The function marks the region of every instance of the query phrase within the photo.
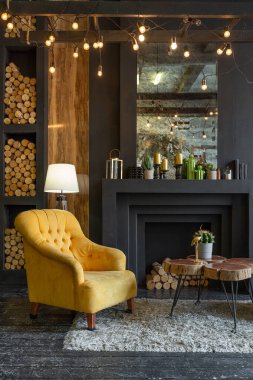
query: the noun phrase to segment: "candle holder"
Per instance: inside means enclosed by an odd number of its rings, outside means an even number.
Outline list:
[[[174,166],[176,170],[175,175],[177,180],[178,179],[182,179],[182,166],[184,165],[180,164],[178,164]]]
[[[154,164],[154,179],[159,179],[160,177],[160,164]]]
[[[169,170],[164,170],[160,169],[160,179],[167,179],[166,176],[166,175],[168,171]]]

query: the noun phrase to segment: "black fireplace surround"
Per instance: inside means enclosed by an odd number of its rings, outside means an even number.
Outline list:
[[[230,181],[220,180],[222,181],[152,180],[103,180],[103,244],[121,249],[127,255],[127,267],[136,273],[138,284],[143,284],[146,271],[153,261],[159,261],[166,257],[174,258],[185,257],[189,254],[194,253],[194,249],[190,245],[192,235],[202,223],[204,227],[212,230],[216,237],[216,241],[214,245],[214,253],[228,257],[253,257],[253,240],[251,236],[252,226],[252,181],[248,180],[242,181],[234,180]]]

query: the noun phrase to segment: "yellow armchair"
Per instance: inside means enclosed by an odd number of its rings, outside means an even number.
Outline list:
[[[133,272],[126,270],[126,259],[124,253],[120,250],[99,245],[94,243],[85,237],[77,220],[70,212],[59,210],[31,210],[20,213],[15,220],[15,227],[23,236],[29,299],[32,305],[31,318],[37,318],[40,303],[74,310],[86,313],[88,329],[93,330],[96,324],[96,313],[101,310],[112,306],[124,301],[128,303],[128,310],[133,311],[134,305],[134,298],[137,292],[136,278]]]

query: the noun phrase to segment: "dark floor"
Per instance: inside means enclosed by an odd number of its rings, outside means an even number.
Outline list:
[[[29,320],[29,305],[25,288],[0,286],[0,379],[94,379],[98,380],[111,379],[130,379],[134,380],[145,379],[159,380],[166,379],[179,379],[188,380],[199,379],[203,380],[210,379],[253,379],[253,355],[249,354],[191,353],[117,353],[71,352],[62,350],[64,337],[71,325],[73,316],[69,311],[43,306],[39,318],[35,321]],[[139,297],[152,297],[167,298],[173,296],[173,293],[159,291],[155,293],[139,290]],[[221,299],[224,295],[219,291],[205,289],[201,298]],[[195,299],[196,290],[192,288],[183,289],[182,297],[188,299]],[[244,294],[239,298],[245,298]]]

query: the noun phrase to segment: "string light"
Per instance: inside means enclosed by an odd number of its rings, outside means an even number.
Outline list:
[[[100,64],[98,67],[97,75],[100,77],[102,77],[103,73],[102,65]]]
[[[73,55],[74,58],[78,58],[79,55],[78,46],[75,46],[74,50]]]
[[[206,122],[208,120],[208,116],[205,116],[204,119]]]
[[[204,92],[205,91],[207,90],[207,84],[205,79],[202,79],[201,88]]]
[[[52,34],[51,34],[48,39],[50,41],[52,42],[50,43],[54,43],[55,41],[55,36]]]
[[[223,44],[222,46],[217,49],[217,53],[218,55],[222,55],[226,47],[226,44]]]
[[[173,128],[171,126],[170,133],[172,136],[174,133]]]
[[[6,11],[1,14],[1,18],[3,21],[7,21],[7,20],[9,16],[7,12]]]
[[[98,47],[98,41],[95,41],[93,44],[93,48],[96,49],[98,49],[99,45]]]
[[[213,116],[214,112],[213,114],[213,111],[210,111],[209,114],[211,116]]]
[[[48,39],[45,41],[45,45],[48,47],[50,47],[52,44],[52,42]]]
[[[54,74],[56,70],[54,62],[54,52],[52,48],[50,51],[51,55],[50,60],[50,64],[49,71],[52,75]]]
[[[176,38],[174,35],[171,39],[171,43],[170,47],[172,50],[176,50],[177,49],[177,45]]]
[[[144,34],[139,34],[138,39],[140,42],[144,42],[145,41],[145,37]]]
[[[14,26],[12,19],[12,17],[11,17],[7,24],[7,29],[9,30],[13,30]]]
[[[135,37],[133,37],[132,42],[132,46],[134,51],[138,51],[139,50],[139,46]]]
[[[145,23],[143,23],[139,25],[137,23],[138,28],[140,33],[143,34],[147,31],[148,28],[143,24]]]
[[[175,114],[174,117],[177,118],[178,116],[178,114]]]
[[[148,119],[146,125],[148,127],[152,126],[151,125],[149,121]]]
[[[87,51],[91,48],[90,47],[88,40],[85,38],[84,39],[83,49],[86,51]]]
[[[77,16],[72,24],[72,29],[74,30],[78,30],[79,27],[78,18]]]
[[[229,27],[226,27],[225,31],[224,32],[224,36],[225,38],[229,38],[231,34],[230,29],[229,31]]]
[[[232,50],[230,42],[228,45],[227,43],[226,52],[227,57],[228,56],[232,55],[233,51]]]
[[[207,138],[207,136],[204,130],[202,133],[202,138],[205,139]]]
[[[49,72],[52,74],[54,74],[56,70],[53,64],[49,67]]]
[[[161,120],[161,116],[159,114],[157,117],[158,120]]]
[[[101,36],[98,41],[97,44],[98,44],[98,48],[101,49],[102,49],[104,45],[103,42],[103,36]]]
[[[186,58],[190,57],[190,52],[187,46],[185,46],[184,51],[184,57]]]

